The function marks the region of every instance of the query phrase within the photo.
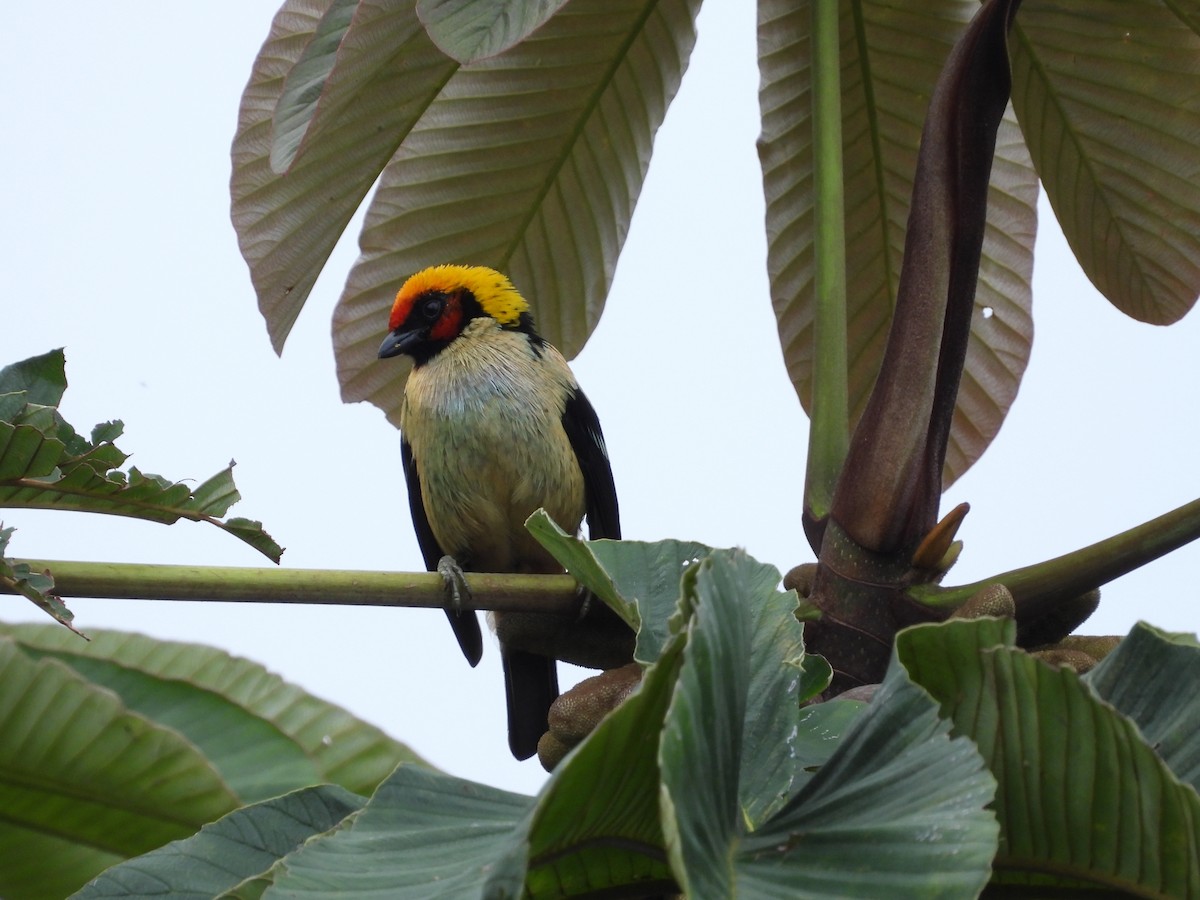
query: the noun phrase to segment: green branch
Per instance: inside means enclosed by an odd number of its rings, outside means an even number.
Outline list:
[[[18,560],[35,572],[50,571],[55,581],[54,594],[63,597],[179,600],[225,602],[294,603],[423,608],[445,608],[445,591],[441,576],[431,573],[402,573],[367,571],[159,565],[42,560]],[[577,611],[580,603],[576,582],[570,576],[470,573],[466,577],[474,599],[465,605],[480,610],[527,611],[569,614]],[[9,587],[0,582],[0,592],[14,593]]]
[[[1172,511],[1112,537],[1048,561],[1010,571],[967,585],[944,589],[930,586],[913,587],[908,593],[922,603],[933,607],[954,608],[985,586],[998,583],[1005,585],[1012,594],[1018,610],[1056,599],[1076,597],[1111,581],[1200,538],[1200,498]]]

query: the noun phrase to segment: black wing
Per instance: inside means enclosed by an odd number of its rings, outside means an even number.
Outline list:
[[[417,539],[428,571],[436,571],[440,559],[445,555],[432,531],[423,502],[421,485],[411,447],[408,441],[402,438],[401,445],[402,462],[408,490],[410,510]],[[445,611],[460,647],[471,666],[477,665],[482,655],[482,634],[474,611],[468,610],[457,612],[447,608]]]
[[[619,539],[621,535],[617,494],[603,435],[596,412],[582,391],[577,386],[565,405],[563,416],[563,425],[581,468],[585,485],[590,539],[610,538]]]

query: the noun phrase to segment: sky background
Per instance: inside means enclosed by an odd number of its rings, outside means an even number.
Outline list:
[[[114,0],[104,4],[75,4],[54,22],[34,3],[8,9],[0,76],[9,89],[6,137],[0,144],[0,278],[6,295],[0,364],[65,346],[70,384],[61,412],[81,432],[112,417],[124,419],[130,463],[176,480],[205,479],[236,458],[235,477],[244,498],[232,513],[259,519],[285,548],[287,567],[414,571],[423,568],[409,518],[396,432],[373,407],[340,403],[328,333],[333,305],[356,254],[357,219],[331,258],[280,358],[271,349],[228,216],[229,153],[240,96],[278,0],[186,6]],[[672,537],[743,548],[783,570],[812,559],[799,523],[807,421],[785,373],[768,296],[760,175],[754,146],[759,129],[753,4],[707,0],[689,72],[663,126],[602,321],[573,367],[603,421],[617,479],[625,537],[644,540]],[[960,533],[967,549],[946,583],[965,583],[1090,544],[1200,496],[1196,418],[1200,378],[1200,321],[1194,314],[1168,329],[1139,324],[1115,311],[1082,276],[1043,202],[1034,278],[1035,346],[1019,397],[989,453],[946,493],[943,510],[967,499],[973,507]],[[447,772],[507,788],[533,793],[546,777],[535,760],[517,764],[507,751],[502,676],[494,643],[477,669],[468,668],[440,611],[77,599],[70,603],[81,629],[117,628],[218,646],[255,661],[388,731]],[[269,566],[264,557],[214,528],[186,522],[171,527],[101,516],[3,509],[13,556],[201,565]],[[1172,631],[1197,631],[1200,548],[1192,546],[1109,585],[1086,633],[1123,634],[1140,618]],[[0,595],[0,620],[49,621],[23,599]],[[561,668],[564,687],[581,676]]]

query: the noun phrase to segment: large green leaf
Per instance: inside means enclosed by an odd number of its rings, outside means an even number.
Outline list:
[[[919,138],[932,87],[951,46],[979,5],[975,0],[944,0],[912,5],[856,0],[841,5],[841,67],[846,241],[849,396],[851,425],[860,417],[881,361],[897,290]],[[763,131],[759,146],[767,205],[768,265],[779,332],[789,374],[806,409],[810,407],[814,337],[812,68],[809,44],[811,3],[770,0],[759,4],[759,54]],[[1036,221],[1036,176],[1010,112],[1001,126],[992,177],[975,316],[946,459],[945,482],[948,486],[978,458],[996,435],[1017,391],[1032,346],[1030,281]]]
[[[776,573],[741,555],[718,551],[695,567],[697,603],[675,700],[668,714],[662,749],[665,827],[676,873],[687,894],[695,897],[960,896],[985,884],[998,833],[994,819],[985,809],[995,788],[971,742],[951,738],[933,703],[896,668],[879,696],[829,755],[827,731],[839,721],[832,715],[815,716],[799,710],[798,627],[793,616],[794,595],[774,594]],[[831,712],[853,714],[854,705],[838,701]],[[823,762],[815,777],[807,769]]]
[[[277,14],[269,35],[254,64],[240,107],[237,133],[233,142],[232,217],[273,345],[279,352],[327,259],[356,209],[402,140],[458,65],[436,49],[419,23],[413,5],[374,0],[334,4],[333,0],[288,0]],[[339,14],[354,11],[348,26]],[[287,170],[281,173],[272,168],[272,159]]]
[[[1143,623],[1136,626],[1126,639],[1083,679],[1102,698],[1131,719],[1179,779],[1200,791],[1200,699],[1191,690],[1182,690],[1181,686],[1200,685],[1200,648],[1194,635],[1169,635]]]
[[[754,623],[750,640],[740,647],[748,678],[741,688],[755,692],[742,711],[750,718],[744,729],[756,744],[744,755],[741,779],[745,789],[745,816],[760,817],[789,798],[810,776],[805,769],[823,762],[854,704],[833,704],[841,715],[817,716],[799,709],[799,698],[820,688],[829,673],[821,665],[803,666],[800,627],[794,616],[795,595],[777,593],[778,573],[734,551],[714,551],[711,557],[682,571],[672,553],[663,553],[663,585],[671,583],[673,627],[655,663],[648,667],[637,690],[562,761],[534,802],[443,776],[424,776],[402,766],[347,828],[319,839],[281,861],[272,874],[276,890],[291,896],[325,896],[332,890],[361,896],[376,890],[396,897],[505,896],[561,897],[629,891],[665,892],[674,889],[659,815],[659,766],[676,764],[658,744],[681,671],[691,670],[697,683],[725,687],[707,653],[693,653],[689,643],[696,632],[686,624],[694,609],[724,608]],[[696,751],[725,738],[724,723],[705,717],[688,735]],[[647,556],[646,547],[604,542],[613,559],[626,550],[625,568]],[[705,752],[690,752],[688,762],[701,765],[712,760]],[[709,582],[705,574],[712,569],[732,577]],[[657,601],[642,608],[663,613]]]
[[[175,732],[127,709],[112,692],[88,682],[58,660],[30,658],[11,638],[0,639],[0,849],[0,895],[10,898],[62,896],[113,863],[189,834],[239,805],[237,798],[197,748]]]
[[[78,895],[82,897],[142,897],[152,894],[186,897],[258,898],[267,890],[271,897],[385,896],[390,898],[479,896],[485,884],[503,875],[496,864],[521,836],[532,799],[438,773],[421,766],[401,765],[380,785],[369,801],[330,785],[311,788],[240,809],[193,836],[113,868]]]
[[[312,837],[336,828],[364,805],[365,799],[336,786],[324,785],[304,789],[235,811],[204,827],[193,837],[176,841],[149,853],[110,868],[72,896],[72,900],[168,896],[175,900],[209,900],[269,871],[276,862]]]
[[[1010,620],[985,619],[911,628],[899,635],[895,652],[914,680],[933,695],[958,732],[972,738],[999,784],[994,808],[1003,832],[995,864],[997,882],[1069,889],[1089,887],[1156,898],[1200,896],[1200,798],[1191,786],[1180,782],[1131,721],[1096,696],[1071,669],[1050,667],[1015,647],[1015,624]],[[1194,691],[1180,692],[1178,683],[1168,704],[1175,710],[1197,706]],[[1154,662],[1160,659],[1157,647],[1148,647]]]
[[[375,359],[393,297],[407,275],[434,263],[455,262],[489,265],[506,272],[531,303],[540,332],[570,358],[579,351],[598,321],[649,161],[653,137],[678,86],[695,38],[693,20],[700,0],[574,0],[524,41],[499,56],[459,69],[430,106],[383,173],[360,238],[361,255],[352,272],[334,316],[334,342],[344,400],[370,400],[397,422],[404,377],[404,367]]]
[[[309,843],[283,859],[274,869],[272,895],[289,897],[374,896],[394,898],[477,897],[486,881],[496,876],[493,863],[507,848],[513,833],[530,808],[532,798],[465,781],[421,767],[402,765],[378,788],[366,807],[341,829]]]
[[[364,895],[375,890],[390,897],[518,896],[524,891],[535,897],[558,897],[630,884],[671,886],[657,814],[658,737],[677,673],[682,642],[678,639],[657,666],[650,668],[640,688],[559,766],[536,801],[458,779],[401,766],[378,790],[362,813],[279,862],[264,878],[287,896]],[[270,827],[257,814],[245,820],[257,827]]]
[[[1093,284],[1124,313],[1146,322],[1169,325],[1193,306],[1200,289],[1200,158],[1195,142],[1200,130],[1200,95],[1195,88],[1200,72],[1200,4],[1193,0],[1097,0],[1084,6],[1059,0],[1027,0],[1015,21],[1012,38],[1013,102],[1038,172],[1070,246]]]
[[[673,886],[658,810],[660,782],[658,754],[663,723],[677,680],[685,641],[678,635],[667,646],[655,664],[645,670],[640,688],[597,726],[587,739],[560,763],[538,797],[524,829],[514,837],[507,859],[499,868],[501,875],[489,882],[489,889],[501,895],[518,895],[523,887],[534,897],[552,898],[612,890],[631,884],[668,893]]]
[[[399,762],[422,762],[409,748],[336,706],[308,694],[259,665],[207,646],[155,640],[144,636],[112,631],[95,631],[86,643],[54,626],[0,625],[0,634],[10,636],[34,658],[51,657],[70,666],[94,684],[112,690],[132,709],[183,734],[201,748],[245,802],[311,784],[331,781],[357,793],[369,794]]]

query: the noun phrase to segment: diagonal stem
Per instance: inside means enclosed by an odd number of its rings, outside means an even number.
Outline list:
[[[998,583],[1008,587],[1016,602],[1018,613],[1055,600],[1076,597],[1111,581],[1200,538],[1200,498],[1165,514],[1119,534],[1056,558],[1000,574],[972,584],[948,588],[928,586],[914,587],[908,593],[923,604],[934,607],[953,608],[984,587]]]

